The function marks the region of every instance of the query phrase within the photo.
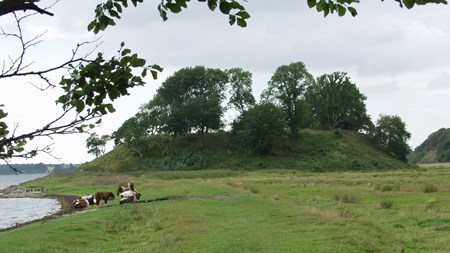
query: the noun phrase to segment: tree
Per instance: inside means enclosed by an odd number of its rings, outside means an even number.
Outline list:
[[[244,125],[242,120],[245,118],[245,114],[247,110],[251,107],[255,105],[256,101],[252,93],[252,73],[244,70],[240,68],[233,68],[226,71],[228,78],[228,82],[230,89],[230,96],[228,104],[228,108],[234,108],[238,112],[238,116],[233,120],[232,125],[232,129],[235,131],[239,130],[243,130]]]
[[[407,161],[407,155],[410,153],[411,149],[407,143],[407,142],[411,137],[411,133],[407,132],[406,125],[399,116],[395,115],[394,116],[386,115],[380,115],[379,119],[377,120],[375,128],[371,131],[371,136],[375,143],[380,147],[393,156],[403,161]]]
[[[279,104],[286,114],[286,120],[292,135],[297,135],[302,122],[302,118],[305,106],[305,93],[307,89],[314,81],[313,77],[307,70],[305,66],[302,62],[296,62],[288,65],[284,65],[277,68],[270,80],[267,89],[263,92],[262,96],[265,101],[273,101],[277,104]]]
[[[160,108],[162,129],[176,137],[178,135],[194,131],[202,133],[205,133],[211,130],[217,130],[222,127],[221,116],[223,115],[224,109],[221,104],[225,97],[224,93],[227,80],[227,76],[221,69],[216,69],[206,68],[202,66],[197,66],[192,68],[190,67],[184,68],[177,71],[163,82],[161,86],[157,91],[157,100],[148,104]]]
[[[249,139],[252,147],[256,153],[263,156],[271,154],[274,144],[278,141],[283,140],[286,136],[287,125],[285,119],[284,111],[271,103],[261,103],[249,109],[245,116],[244,121],[249,130]]]
[[[368,130],[372,123],[367,113],[365,102],[367,98],[361,93],[357,87],[344,72],[335,72],[331,74],[325,74],[317,78],[315,83],[309,87],[307,94],[308,100],[311,106],[313,117],[316,123],[320,128],[327,129],[334,129],[339,128],[357,131],[362,130]]]
[[[105,147],[107,142],[110,138],[111,137],[107,135],[103,135],[100,137],[95,133],[91,133],[89,137],[87,138],[86,142],[86,146],[88,149],[88,153],[91,154],[95,155],[97,158],[105,153]]]
[[[231,95],[229,101],[229,106],[235,108],[242,116],[248,108],[255,105],[256,101],[252,93],[252,75],[249,71],[245,71],[240,68],[233,68],[226,71],[230,88],[230,93]]]

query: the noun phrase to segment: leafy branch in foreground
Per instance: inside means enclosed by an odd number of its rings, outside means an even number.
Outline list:
[[[117,25],[115,20],[120,19],[124,8],[128,8],[128,0],[108,0],[105,2],[98,4],[95,10],[95,19],[89,23],[88,30],[97,33],[106,29],[107,27]],[[229,24],[232,25],[236,24],[241,27],[246,27],[250,15],[245,8],[240,2],[246,2],[245,0],[241,1],[233,0],[198,0],[198,2],[205,2],[208,8],[212,11],[219,9],[222,14],[228,15]],[[310,8],[315,8],[318,13],[323,12],[324,16],[336,13],[340,16],[344,16],[348,13],[353,16],[358,15],[355,5],[361,2],[358,0],[307,0],[307,3]],[[178,13],[187,8],[188,4],[191,0],[162,0],[158,6],[158,10],[161,17],[164,21],[168,19],[168,12]],[[431,3],[442,4],[448,4],[447,0],[393,0],[399,3],[400,7],[406,6],[409,9],[416,5],[423,5]],[[143,2],[143,0],[130,0],[134,7]]]
[[[76,51],[69,61],[56,67],[44,71],[28,72],[14,71],[14,75],[8,74],[0,77],[4,78],[25,75],[37,75],[46,80],[44,74],[60,69],[67,69],[69,75],[62,78],[59,85],[64,91],[64,95],[59,97],[56,103],[62,105],[63,111],[60,116],[44,126],[28,133],[16,134],[17,127],[11,132],[4,121],[0,121],[0,159],[4,160],[14,157],[30,158],[41,152],[50,153],[48,148],[26,151],[25,146],[27,142],[37,137],[46,137],[83,132],[92,128],[101,123],[101,116],[116,111],[109,101],[113,101],[121,96],[127,95],[130,88],[144,85],[143,79],[149,70],[154,79],[162,68],[157,65],[146,65],[146,61],[134,54],[122,43],[117,55],[108,60],[104,59],[103,54],[98,52],[96,59],[88,59],[87,57],[75,58]],[[0,107],[0,120],[4,119],[8,114]],[[142,70],[139,75],[133,74],[137,70]],[[73,119],[69,121],[65,120],[74,114]]]

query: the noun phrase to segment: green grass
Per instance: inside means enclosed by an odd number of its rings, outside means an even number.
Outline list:
[[[228,133],[224,132],[201,135],[192,134],[179,137],[172,142],[172,136],[152,136],[147,140],[145,152],[141,152],[142,157],[138,156],[124,146],[118,146],[112,151],[88,163],[81,165],[78,169],[88,171],[113,171],[117,172],[140,171],[163,171],[206,170],[227,170],[248,171],[271,170],[294,170],[315,172],[338,171],[374,171],[398,169],[410,169],[414,166],[398,161],[377,148],[369,141],[365,135],[349,131],[340,131],[341,135],[336,135],[334,131],[324,131],[303,129],[297,138],[292,138],[285,142],[276,144],[271,155],[263,157],[256,155],[246,141],[246,133]]]
[[[400,252],[450,252],[450,223],[448,193],[450,189],[450,172],[439,168],[420,171],[364,172],[339,172],[317,173],[293,171],[263,171],[245,172],[221,170],[217,171],[137,172],[128,174],[83,172],[54,175],[24,184],[45,187],[52,193],[80,195],[101,190],[114,191],[117,184],[124,181],[133,181],[139,191],[143,193],[142,199],[173,195],[186,197],[181,199],[119,206],[116,199],[107,207],[90,207],[84,212],[43,222],[39,222],[9,231],[0,233],[0,252],[211,252]],[[437,187],[439,191],[424,193],[423,188],[425,184]],[[395,187],[383,191],[385,185],[394,185]]]

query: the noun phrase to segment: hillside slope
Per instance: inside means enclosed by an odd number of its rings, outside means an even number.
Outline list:
[[[412,155],[410,160],[414,163],[435,163],[450,162],[450,128],[442,128],[437,131],[433,133],[421,144],[415,149]]]
[[[141,158],[135,153],[124,146],[120,146],[108,153],[90,162],[79,166],[78,170],[107,171],[115,171],[119,172],[132,171],[188,170],[211,169],[253,170],[266,169],[292,169],[317,172],[330,171],[369,170],[382,170],[412,168],[411,166],[396,159],[386,154],[372,145],[364,135],[347,131],[336,132],[332,131],[302,130],[297,139],[277,144],[274,152],[271,156],[261,157],[254,154],[246,143],[246,137],[244,133],[235,134],[223,132],[205,135],[190,135],[178,138],[174,143],[170,137],[157,136],[149,140],[147,149]]]

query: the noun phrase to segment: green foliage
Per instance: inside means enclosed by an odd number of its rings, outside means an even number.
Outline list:
[[[415,149],[411,158],[411,161],[415,163],[435,163],[450,162],[450,128],[442,128],[437,131],[433,133],[422,143],[417,147]]]
[[[95,16],[88,26],[88,30],[97,33],[106,29],[107,27],[117,25],[115,20],[120,19],[124,8],[128,8],[128,0],[108,0],[105,2],[98,4],[95,10]],[[230,25],[236,24],[241,27],[246,27],[250,14],[246,11],[244,6],[237,1],[233,0],[197,0],[200,2],[205,2],[210,11],[214,11],[218,8],[222,14],[228,15],[228,20]],[[307,0],[308,8],[315,8],[318,13],[323,12],[324,17],[335,13],[339,16],[343,16],[350,13],[354,18],[358,13],[354,6],[360,2],[359,0]],[[189,0],[162,0],[158,7],[159,14],[164,21],[168,19],[168,12],[179,13],[188,7]],[[400,3],[400,7],[406,6],[408,9],[413,7],[415,4],[422,5],[432,3],[438,3],[447,4],[447,0],[393,0]],[[130,0],[134,7],[143,2],[143,0]]]
[[[164,81],[162,85],[158,90],[154,100],[150,102],[147,108],[156,107],[160,116],[161,130],[176,136],[193,131],[204,132],[211,130],[217,130],[222,127],[221,118],[223,111],[221,103],[225,97],[224,93],[227,80],[227,75],[219,69],[212,69],[201,66],[190,68],[184,68],[176,72]]]
[[[260,169],[269,170],[277,170],[292,169],[302,171],[320,172],[335,171],[377,171],[391,169],[397,170],[411,168],[411,166],[398,160],[375,147],[366,136],[349,131],[341,130],[342,136],[335,136],[334,131],[300,130],[300,137],[286,139],[280,138],[276,139],[269,155],[262,157],[255,152],[253,145],[249,144],[249,132],[245,131],[233,132],[223,132],[204,134],[188,134],[174,140],[169,135],[152,135],[142,140],[142,157],[135,150],[127,145],[119,145],[112,151],[88,163],[80,165],[80,170],[107,171],[124,171],[187,170],[191,169],[214,170],[230,169],[235,170],[252,171]],[[193,163],[194,167],[186,166]]]
[[[347,12],[354,17],[358,14],[356,8],[352,7],[356,4],[358,4],[361,2],[358,0],[307,0],[309,8],[315,8],[317,12],[323,12],[325,18],[330,14],[336,13],[340,16],[344,16]],[[401,7],[405,6],[409,9],[415,6],[415,4],[421,5],[430,4],[428,3],[447,4],[447,0],[393,0],[399,3]]]
[[[87,138],[86,142],[86,146],[88,149],[88,153],[94,155],[98,157],[104,154],[105,152],[105,147],[107,142],[110,138],[110,136],[106,135],[104,135],[100,137],[95,133],[91,133],[89,137]]]
[[[305,107],[307,106],[305,100],[305,93],[308,88],[314,81],[313,77],[307,70],[303,62],[295,62],[288,65],[283,65],[277,68],[268,84],[268,88],[262,93],[262,100],[265,102],[273,102],[284,110],[286,115],[286,120],[292,135],[297,135],[298,131],[305,119]]]
[[[143,79],[146,75],[147,70],[156,73],[163,70],[158,65],[149,66],[145,66],[146,62],[143,58],[138,58],[138,54],[132,54],[130,49],[124,48],[125,44],[123,42],[117,56],[105,61],[102,53],[98,53],[97,57],[91,61],[86,61],[86,64],[81,63],[77,68],[73,69],[69,76],[63,77],[60,83],[62,89],[66,93],[58,98],[57,103],[62,105],[65,110],[73,107],[78,114],[86,110],[88,115],[102,115],[116,111],[111,103],[105,102],[108,100],[113,101],[120,97],[128,94],[128,89],[138,86],[144,85]],[[136,69],[143,69],[142,75],[134,75],[132,71]],[[83,126],[78,129],[83,132]]]
[[[283,143],[286,137],[286,133],[287,125],[286,125],[284,112],[271,103],[263,103],[250,108],[245,116],[244,120],[249,132],[249,139],[253,150],[260,155],[270,155],[274,147],[275,143],[279,142]]]
[[[107,0],[106,2],[98,4],[95,10],[95,19],[89,23],[88,30],[97,33],[104,30],[109,26],[115,26],[116,24],[115,19],[120,19],[124,8],[128,8],[128,0]],[[245,21],[251,17],[245,9],[238,1],[232,0],[231,1],[227,0],[199,0],[199,2],[207,2],[207,6],[211,11],[215,11],[218,6],[220,11],[220,12],[228,16],[230,25],[236,24],[241,27],[247,27],[247,21]],[[162,0],[158,7],[159,14],[164,21],[168,19],[168,12],[177,13],[181,12],[183,9],[187,8],[187,4],[191,0]],[[134,7],[143,2],[143,0],[130,0]]]
[[[407,156],[410,152],[410,148],[407,142],[411,137],[411,135],[406,129],[406,125],[399,116],[380,115],[375,127],[370,133],[374,142],[387,152],[393,156],[403,161],[407,161]]]
[[[227,75],[230,88],[230,97],[228,102],[229,106],[235,108],[240,114],[240,115],[244,114],[247,109],[252,106],[255,105],[256,101],[252,93],[252,75],[249,71],[245,71],[240,68],[233,68],[225,71]]]
[[[368,130],[373,125],[367,113],[365,102],[367,98],[361,93],[357,87],[344,72],[335,72],[331,74],[325,74],[317,78],[316,82],[309,86],[306,96],[311,108],[313,121],[313,125],[317,125],[320,129],[334,129],[338,128],[357,131],[362,130]]]

